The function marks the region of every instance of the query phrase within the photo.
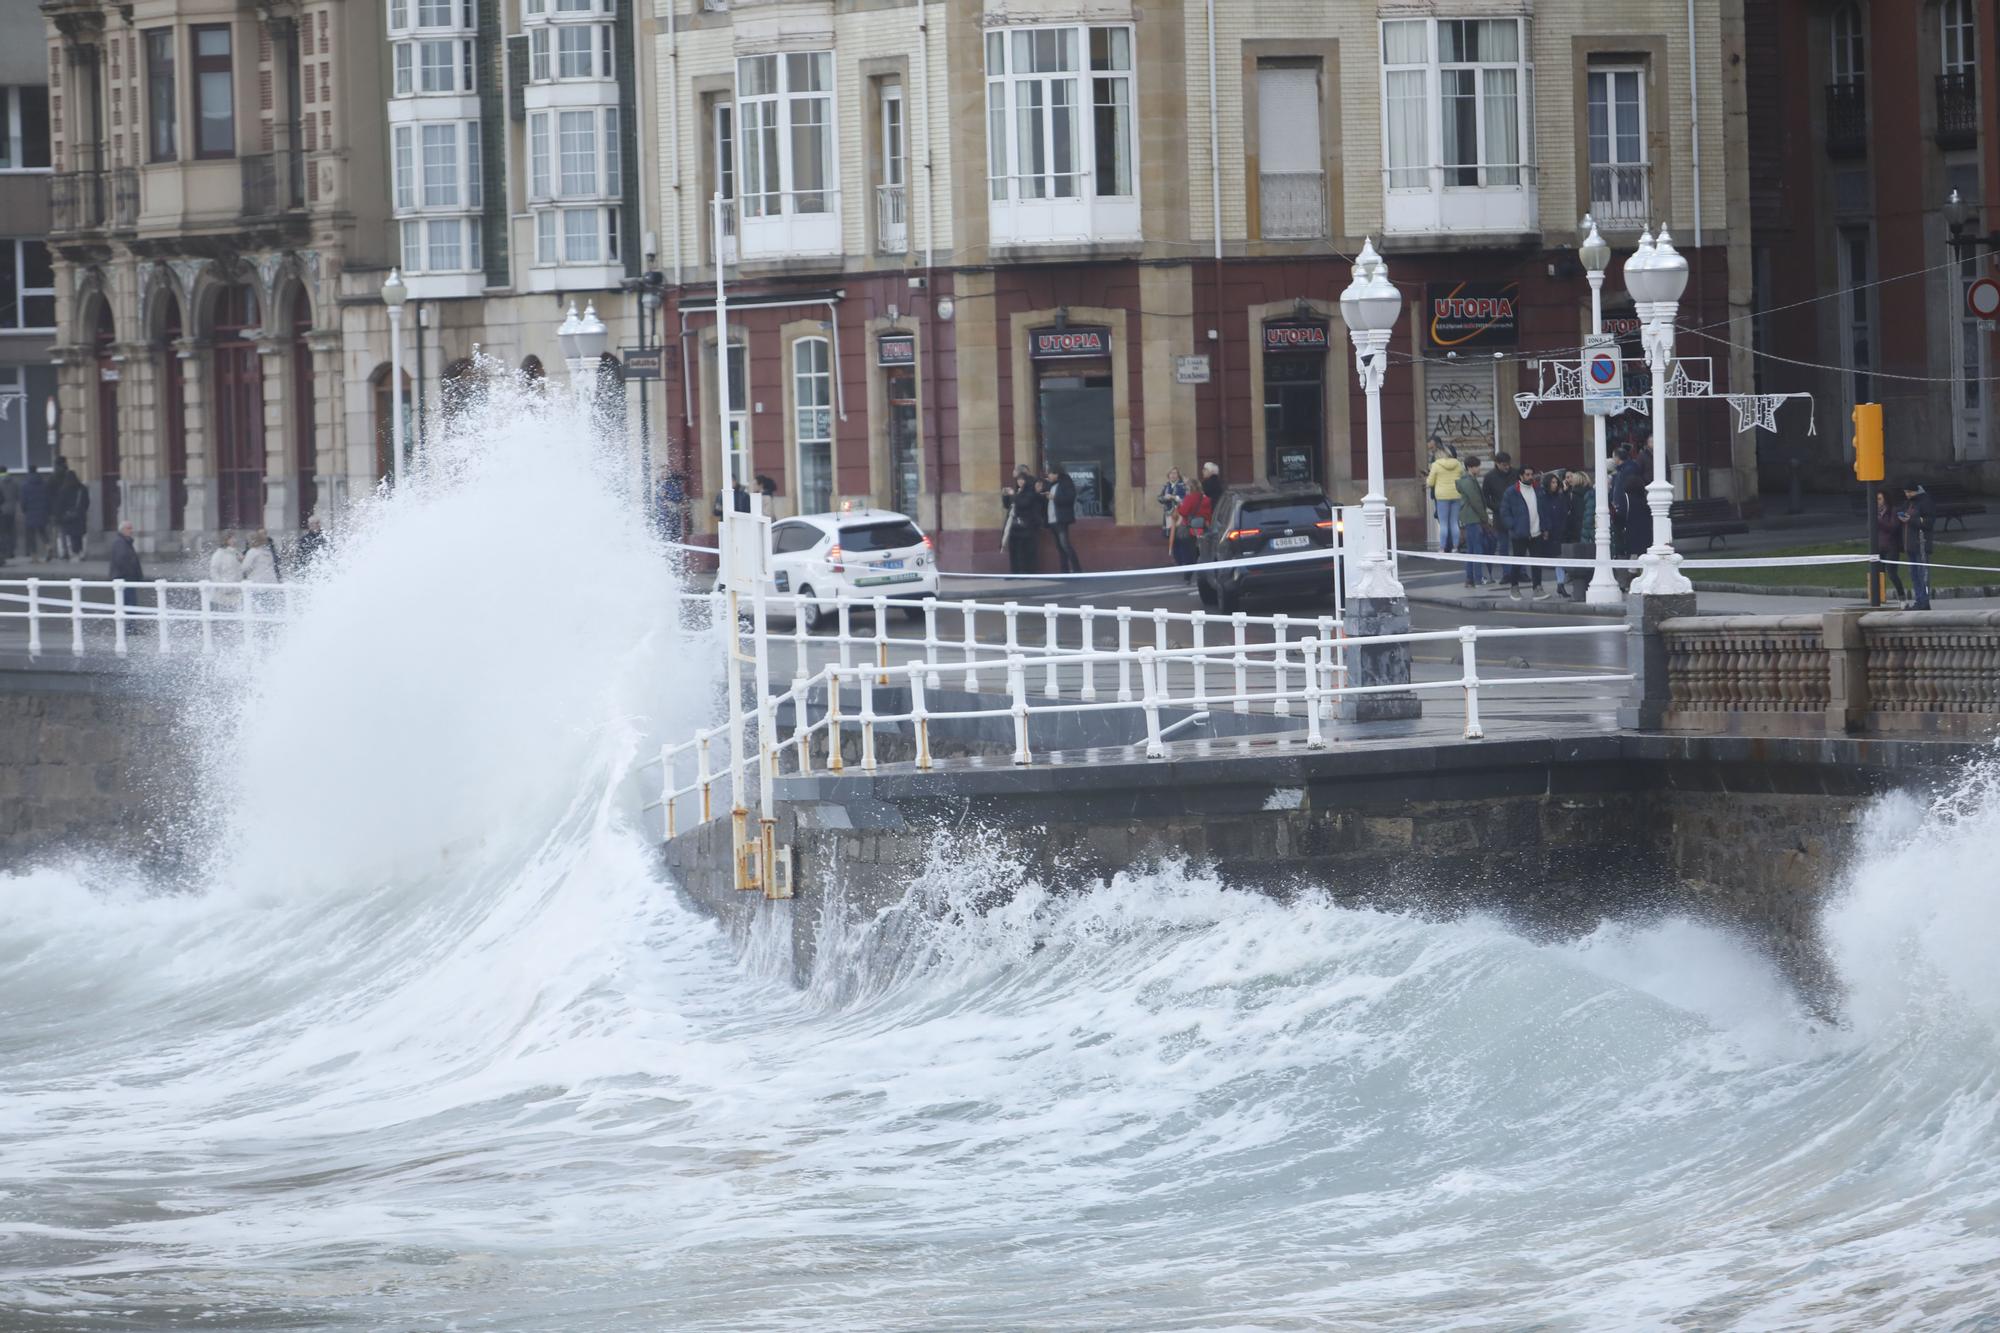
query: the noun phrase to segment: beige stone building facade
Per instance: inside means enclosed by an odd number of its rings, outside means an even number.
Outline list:
[[[1214,458],[1231,478],[1315,480],[1343,502],[1359,495],[1360,407],[1336,302],[1363,237],[1374,236],[1407,299],[1385,402],[1394,495],[1408,523],[1422,511],[1415,477],[1429,437],[1484,453],[1503,448],[1540,466],[1586,464],[1588,431],[1580,412],[1546,408],[1524,423],[1512,406],[1544,356],[1574,355],[1588,320],[1588,292],[1574,256],[1578,218],[1593,211],[1621,256],[1645,226],[1667,222],[1694,269],[1682,319],[1721,333],[1707,353],[1720,386],[1749,383],[1745,354],[1729,346],[1748,308],[1740,2],[1697,0],[1690,15],[1635,3],[1392,4],[1362,9],[1279,0],[1129,4],[1113,0],[951,0],[836,4],[799,0],[733,0],[682,9],[657,35],[663,243],[689,373],[678,389],[688,468],[712,492],[726,434],[777,485],[780,510],[850,501],[900,505],[941,531],[949,562],[995,562],[999,487],[1017,464],[1062,463],[1084,486],[1078,537],[1088,563],[1156,555],[1160,482]],[[1753,495],[1752,447],[1718,411],[1681,410],[1667,424],[1688,490],[1742,499]],[[707,203],[723,193],[737,391],[720,411],[711,297],[714,253]],[[1613,329],[1637,340],[1614,264],[1606,302]]]

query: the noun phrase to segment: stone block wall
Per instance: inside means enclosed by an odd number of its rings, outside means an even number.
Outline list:
[[[147,689],[124,673],[0,670],[0,869],[17,870],[51,855],[106,852],[152,861],[173,856],[176,847],[163,814],[185,806],[188,769],[178,735],[180,711],[173,696]]]

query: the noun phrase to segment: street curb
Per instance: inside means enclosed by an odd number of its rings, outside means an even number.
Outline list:
[[[1865,596],[1865,590],[1852,589],[1836,590],[1821,586],[1780,586],[1695,580],[1696,593],[1707,592],[1768,596],[1812,597],[1834,599],[1853,599]],[[1960,598],[2000,597],[2000,585],[1975,585],[1962,587],[1934,588],[1930,592],[1933,600]]]
[[[1585,603],[1552,598],[1543,602],[1536,602],[1525,598],[1518,603],[1506,598],[1463,597],[1411,592],[1406,591],[1407,601],[1462,610],[1572,616],[1578,615],[1614,619],[1625,619],[1626,612],[1623,606],[1596,606]]]

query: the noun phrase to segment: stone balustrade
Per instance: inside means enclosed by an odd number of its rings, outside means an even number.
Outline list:
[[[1819,615],[1671,617],[1657,623],[1666,677],[1662,728],[1670,731],[1764,735],[1899,733],[1965,735],[2000,732],[2000,611],[1878,612],[1844,608]]]

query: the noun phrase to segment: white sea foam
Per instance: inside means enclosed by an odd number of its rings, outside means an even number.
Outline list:
[[[1611,923],[1573,943],[1531,943],[1488,918],[1435,921],[1226,892],[1197,865],[1131,870],[1087,892],[1052,893],[974,833],[940,846],[903,907],[833,934],[805,991],[780,978],[781,926],[748,958],[659,881],[621,777],[657,729],[694,726],[714,701],[713,645],[684,641],[663,608],[669,573],[570,426],[510,405],[444,447],[428,482],[367,516],[299,626],[262,657],[211,676],[210,847],[201,891],[161,893],[119,867],[79,863],[0,879],[0,1325],[33,1327],[684,1328],[1920,1327],[1977,1320],[2000,1300],[1992,952],[1998,800],[1978,776],[1944,802],[1884,802],[1825,931],[1851,1017],[1838,1031],[1811,1017],[1753,947],[1708,925]]]

